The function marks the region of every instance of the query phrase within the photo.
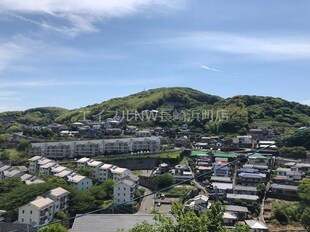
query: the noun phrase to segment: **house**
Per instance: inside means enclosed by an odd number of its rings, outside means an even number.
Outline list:
[[[215,182],[228,183],[232,183],[232,181],[231,177],[224,177],[216,176],[212,176],[211,178],[211,182]]]
[[[52,175],[54,176],[59,173],[63,171],[67,170],[67,168],[63,166],[59,165],[55,165],[57,166],[52,167],[51,172]]]
[[[216,193],[224,193],[231,192],[233,188],[233,184],[231,183],[226,183],[214,182],[212,183],[213,189],[214,189]]]
[[[288,196],[297,196],[298,194],[298,186],[294,185],[289,185],[277,184],[273,183],[272,185],[271,183],[271,189],[272,193],[277,194],[275,195]]]
[[[45,183],[45,181],[35,176],[31,177],[31,178],[24,181],[26,185],[37,184],[41,183]]]
[[[185,204],[185,209],[191,209],[198,213],[200,213],[200,212],[210,208],[211,207],[211,203],[209,202],[209,198],[207,196],[203,195],[199,195],[193,198],[188,200]]]
[[[237,147],[244,147],[251,148],[253,143],[253,139],[251,135],[245,135],[241,136],[238,136],[233,139],[233,143],[237,145],[239,146]]]
[[[278,176],[286,176],[288,177],[288,181],[298,181],[302,179],[303,175],[303,173],[295,170],[294,172],[291,168],[277,168],[275,171]]]
[[[93,186],[92,180],[89,178],[85,176],[80,175],[75,173],[71,173],[70,175],[66,176],[66,179],[69,184],[73,187],[79,191],[87,189]]]
[[[248,218],[249,211],[247,207],[240,206],[234,205],[225,205],[225,211],[228,212],[232,213],[237,216],[238,220],[244,220]]]
[[[234,213],[230,212],[224,212],[222,217],[223,217],[224,226],[229,227],[234,227],[238,220],[237,216]]]
[[[250,228],[252,232],[267,232],[268,230],[268,228],[266,224],[260,221],[252,220],[245,220],[246,226],[247,224]]]
[[[48,193],[48,198],[52,199],[54,202],[54,212],[55,214],[60,211],[64,211],[68,208],[69,196],[70,192],[60,187],[53,189]]]
[[[136,131],[136,137],[150,137],[151,135],[151,131],[149,130],[142,130],[140,131]]]
[[[33,157],[29,159],[28,158],[29,164],[29,173],[34,174],[37,172],[38,172],[39,168],[38,170],[38,161],[42,159],[44,157],[40,156],[35,156]]]
[[[73,171],[68,169],[65,170],[60,172],[54,175],[57,177],[64,178],[70,175]]]
[[[87,167],[87,163],[91,161],[91,159],[86,157],[82,157],[84,158],[80,158],[80,159],[76,161],[77,165],[78,170],[79,169]]]
[[[259,141],[258,144],[258,148],[260,149],[264,149],[268,148],[268,150],[275,150],[277,149],[276,142],[274,141]]]
[[[262,173],[266,173],[270,171],[269,167],[266,165],[249,164],[244,164],[242,167],[246,169],[255,169]]]
[[[115,166],[110,169],[114,180],[117,181],[119,181],[126,176],[128,176],[130,174],[130,170],[126,169],[127,168],[122,168]]]
[[[33,175],[25,173],[26,174],[24,174],[21,176],[20,177],[21,181],[24,182],[27,180],[28,180],[33,177]]]
[[[54,201],[48,197],[46,198],[39,196],[41,197],[38,197],[34,200],[25,205],[24,205],[19,208],[18,218],[18,222],[23,223],[41,225],[48,223],[52,221],[54,216]]]
[[[51,175],[52,173],[52,168],[57,165],[54,161],[52,161],[50,162],[40,166],[39,169],[39,174],[42,175]]]
[[[190,180],[194,178],[194,177],[193,173],[192,173],[187,165],[182,165],[178,164],[180,165],[176,165],[170,172],[174,178],[175,180],[179,181]]]
[[[0,167],[0,180],[1,180],[5,178],[4,172],[10,169],[12,167],[8,165],[4,165]]]
[[[258,203],[259,197],[254,195],[238,194],[227,194],[226,197],[228,201],[230,204],[234,204],[237,201],[242,201],[248,204],[253,205],[256,203]]]
[[[231,174],[231,170],[230,165],[229,167],[227,162],[218,161],[220,162],[217,162],[212,164],[213,170],[214,171],[213,174],[215,176],[225,177],[229,177]]]
[[[110,164],[103,164],[99,169],[99,181],[101,182],[105,181],[110,178],[114,178],[113,177],[111,170],[114,165]]]
[[[97,180],[99,180],[100,176],[99,175],[99,169],[103,164],[104,163],[100,161],[90,160],[87,164],[91,169],[91,177]]]
[[[251,173],[241,172],[238,176],[238,178],[241,183],[241,185],[246,186],[256,186],[261,183],[265,183],[267,179],[266,178],[266,174],[262,173]]]
[[[117,205],[118,204],[130,204],[131,202],[134,198],[134,193],[138,190],[138,186],[136,182],[129,178],[124,178],[116,183],[113,187],[113,203]]]
[[[40,166],[42,166],[50,162],[51,162],[53,161],[42,156],[35,156],[29,159],[29,173],[31,174],[35,174],[39,172]]]
[[[183,136],[176,138],[174,142],[175,147],[184,147],[189,148],[191,147],[191,143],[190,139],[186,136]]]
[[[271,158],[260,154],[254,153],[256,154],[249,154],[248,157],[248,163],[253,165],[257,165],[268,166],[270,165],[270,160]]]
[[[242,194],[253,195],[257,195],[257,187],[255,186],[248,186],[236,185],[235,187],[234,185],[233,193],[236,194]]]
[[[23,175],[24,173],[17,169],[13,167],[11,167],[11,168],[4,171],[4,176],[5,180],[7,178],[19,177]]]

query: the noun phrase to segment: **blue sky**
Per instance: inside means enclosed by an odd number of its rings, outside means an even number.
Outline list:
[[[115,97],[119,97],[147,89],[162,87],[184,86],[194,88],[207,93],[227,97],[243,94],[274,96],[310,105],[309,89],[310,85],[310,1],[266,0],[253,1],[243,0],[134,0],[24,0],[0,0],[0,111],[19,110],[42,106],[58,106],[70,109],[100,102]]]

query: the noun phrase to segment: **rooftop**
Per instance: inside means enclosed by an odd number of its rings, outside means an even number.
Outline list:
[[[287,185],[275,184],[271,184],[271,188],[274,189],[278,189],[291,190],[296,191],[298,190],[298,186],[292,185]]]
[[[247,200],[256,201],[260,198],[259,197],[254,195],[240,194],[227,194],[227,199],[236,199]]]
[[[113,167],[115,165],[111,164],[104,164],[98,169],[107,170]]]
[[[73,175],[68,176],[68,180],[69,182],[78,183],[84,179],[87,178],[87,177],[77,174]]]
[[[82,158],[78,160],[77,159],[77,163],[86,163],[90,161],[90,158],[84,157]]]
[[[237,158],[238,156],[238,154],[232,153],[214,153],[214,157],[218,157],[229,158]]]
[[[213,188],[221,189],[223,190],[232,189],[233,187],[232,183],[225,183],[215,182],[213,183],[212,184]]]
[[[60,172],[56,174],[55,175],[55,176],[63,178],[64,177],[69,175],[74,171],[70,170],[65,170]]]
[[[259,229],[268,230],[268,228],[266,224],[262,222],[254,220],[245,220],[245,223],[252,229]]]
[[[125,168],[115,167],[117,168],[110,170],[113,172],[111,173],[121,174],[129,170]]]
[[[41,159],[43,157],[41,156],[35,156],[31,158],[30,157],[29,161],[36,161]]]
[[[58,188],[53,189],[48,193],[51,195],[57,197],[59,197],[70,193],[70,192],[60,187],[56,187]]]
[[[33,201],[32,200],[29,204],[40,209],[43,208],[44,208],[54,203],[55,202],[51,199],[49,198],[39,197]]]
[[[105,232],[114,232],[118,230],[122,230],[126,231],[132,228],[137,224],[145,221],[149,223],[154,224],[154,215],[148,214],[95,214],[91,214],[85,216],[76,218],[74,222],[72,227],[71,232],[95,232],[102,231],[103,227]]]
[[[248,208],[246,207],[234,205],[225,205],[225,207],[226,211],[241,212],[249,212]]]

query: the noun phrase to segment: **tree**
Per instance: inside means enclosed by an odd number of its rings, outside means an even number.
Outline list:
[[[151,181],[156,187],[158,189],[170,186],[174,184],[175,183],[175,179],[173,177],[170,173],[166,173],[162,175],[157,175],[152,177]]]
[[[264,196],[266,189],[266,185],[263,183],[261,183],[257,185],[257,195],[262,199]]]
[[[232,232],[251,232],[251,231],[250,227],[245,224],[238,223],[235,229],[232,230]]]
[[[310,205],[310,193],[309,195],[310,189],[310,179],[304,179],[299,182],[298,191],[298,195],[302,201],[305,205]]]
[[[58,223],[54,223],[56,224],[51,224],[40,228],[38,231],[39,232],[68,232],[68,230],[62,225]]]
[[[219,202],[214,204],[213,204],[209,210],[210,213],[204,214],[198,217],[193,210],[184,211],[182,204],[178,203],[173,203],[172,208],[172,213],[175,219],[176,223],[174,221],[171,217],[168,217],[163,215],[157,214],[154,216],[155,224],[149,224],[146,222],[140,223],[130,230],[132,232],[148,231],[155,232],[159,231],[160,232],[168,231],[175,232],[185,232],[189,231],[193,232],[210,231],[225,231],[222,225],[222,220],[223,211],[222,206]]]
[[[306,231],[310,231],[310,209],[309,207],[305,209],[301,217],[301,222],[303,226],[306,230]]]

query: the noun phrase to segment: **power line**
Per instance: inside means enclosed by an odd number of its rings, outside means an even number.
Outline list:
[[[174,184],[160,189],[144,195],[132,199],[132,200],[118,204],[114,204],[105,208],[91,211],[68,218],[69,219],[53,221],[43,225],[38,225],[28,229],[14,230],[13,230],[9,232],[14,232],[31,231],[31,229],[38,229],[52,224],[61,223],[64,221],[68,221],[88,215],[96,213],[110,208],[113,209],[118,209],[119,206],[125,205],[141,199],[145,197],[150,196],[177,186],[186,183],[195,179],[195,177],[191,178]],[[253,152],[235,160],[228,163],[218,168],[217,170],[219,170],[226,167],[236,163],[255,154],[259,153],[265,150],[278,143],[283,142],[292,138],[300,134],[309,129],[310,129],[310,126],[302,129],[287,137],[275,142],[275,144],[270,144],[265,147],[259,149],[259,148],[254,151]],[[207,172],[196,177],[197,178],[201,178],[213,173],[214,171],[215,170],[211,170]]]

